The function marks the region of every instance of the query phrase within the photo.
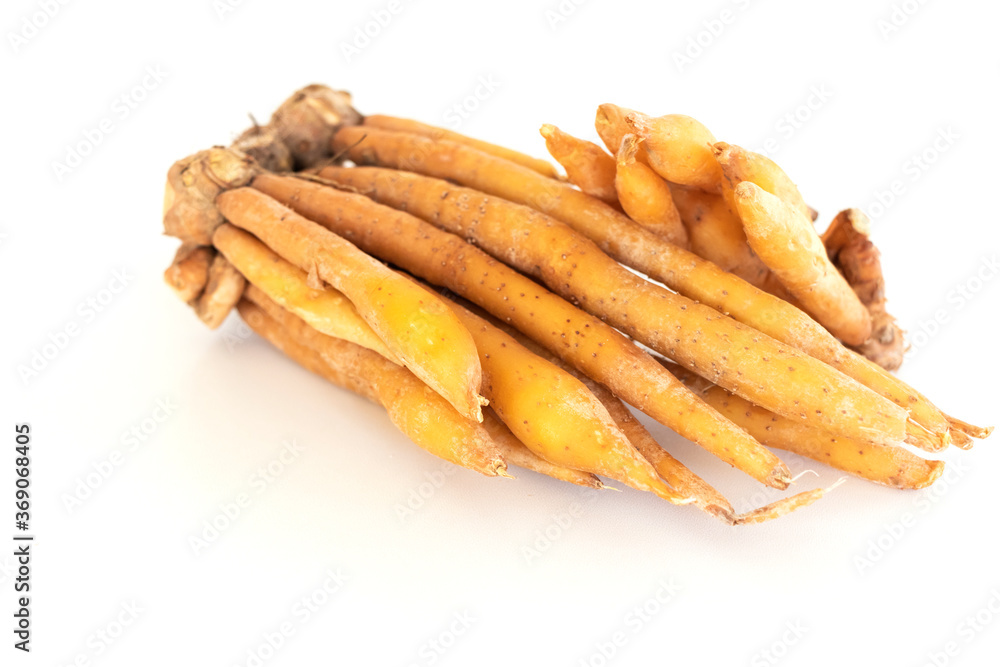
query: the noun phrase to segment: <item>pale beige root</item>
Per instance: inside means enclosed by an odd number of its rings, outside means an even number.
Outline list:
[[[555,465],[537,455],[524,445],[496,415],[492,408],[485,408],[483,426],[507,463],[563,481],[589,488],[602,489],[606,488],[597,476],[577,470]]]
[[[274,128],[269,125],[262,126],[254,124],[236,138],[230,147],[250,157],[261,167],[270,171],[278,172],[291,171],[294,167],[294,161],[290,151]]]
[[[478,421],[485,401],[479,394],[482,375],[473,338],[441,298],[399,275],[352,244],[316,223],[303,217],[255,189],[241,188],[220,193],[216,203],[227,220],[253,234],[276,253],[302,270],[329,284],[349,298],[361,316],[398,359],[420,378],[447,399],[462,414]]]
[[[722,195],[732,210],[736,211],[734,197],[735,188],[742,182],[748,181],[782,200],[812,221],[818,217],[818,213],[806,204],[796,185],[778,165],[767,157],[724,142],[718,142],[711,148],[722,170]]]
[[[689,238],[671,194],[670,186],[654,171],[647,165],[637,159],[641,142],[635,134],[627,134],[623,139],[616,158],[616,169],[613,183],[617,193],[617,200],[626,214],[633,220],[655,234],[680,247],[689,247]]]
[[[906,437],[906,411],[828,366],[775,340],[778,335],[799,343],[798,321],[814,322],[801,311],[649,232],[608,206],[567,184],[544,179],[527,170],[459,144],[431,141],[412,134],[369,131],[364,141],[358,144],[359,128],[344,128],[334,137],[338,146],[354,146],[348,151],[354,163],[394,166],[413,150],[422,152],[421,173],[449,179],[477,189],[467,196],[495,195],[488,208],[497,208],[506,203],[498,197],[525,204],[566,223],[578,233],[550,221],[541,228],[567,249],[561,252],[529,237],[531,244],[509,242],[519,237],[508,230],[506,243],[491,249],[513,263],[525,262],[520,269],[544,278],[558,292],[576,299],[586,311],[599,312],[628,334],[684,364],[710,375],[712,379],[785,416],[814,422],[843,435],[894,444]],[[686,299],[641,279],[608,259],[607,254],[684,293],[703,294],[706,298]],[[755,361],[729,354],[733,348],[750,350]],[[747,320],[751,326],[741,326],[718,311]],[[630,288],[628,296],[620,289],[626,280]],[[524,255],[529,251],[535,252],[533,264]],[[598,240],[600,252],[585,237]],[[541,266],[550,266],[548,274],[542,272]],[[530,221],[521,215],[516,222]]]
[[[562,359],[611,388],[622,399],[765,484],[784,490],[790,477],[786,466],[772,453],[699,401],[647,354],[618,331],[473,246],[487,247],[539,279],[545,271],[551,281],[574,273],[580,257],[605,258],[599,270],[580,268],[579,276],[585,283],[592,279],[605,298],[619,299],[605,284],[604,270],[629,281],[640,280],[607,258],[588,241],[573,236],[568,243],[564,226],[533,210],[440,181],[394,170],[328,167],[319,173],[353,193],[287,178],[267,177],[253,183],[319,222],[361,243],[368,251],[438,285],[445,286],[520,329]],[[363,193],[422,217],[388,209],[369,200],[366,210],[348,216],[342,212],[354,193]],[[469,243],[434,226],[468,237]],[[574,187],[557,183],[582,196]]]
[[[653,117],[633,111],[625,114],[625,120],[642,141],[649,166],[667,181],[681,185],[698,188],[710,192],[719,192],[721,188],[722,171],[712,151],[715,138],[705,126],[693,118],[677,114]]]
[[[361,124],[362,115],[353,108],[351,94],[345,91],[338,91],[319,84],[311,84],[297,91],[284,102],[272,115],[269,125],[290,151],[294,168],[301,169],[329,161],[335,157],[330,148],[330,139],[341,126]]]
[[[624,136],[632,131],[625,119],[627,115],[634,110],[607,103],[600,105],[597,110],[595,120],[595,128],[611,155],[617,155]],[[640,155],[636,158],[643,162],[647,162],[643,151],[640,147]]]
[[[898,489],[922,489],[933,483],[941,474],[944,468],[944,462],[924,459],[896,446],[875,445],[832,435],[819,429],[783,418],[743,399],[674,364],[665,363],[673,373],[723,414],[747,430],[767,446],[790,451],[867,480]]]
[[[240,272],[248,281],[246,297],[259,305],[261,293],[288,310],[322,333],[351,342],[378,353],[394,363],[401,364],[399,358],[393,353],[359,314],[353,303],[343,294],[319,281],[311,285],[305,272],[283,259],[252,235],[227,223],[217,228],[213,238],[215,246]]]
[[[224,256],[216,254],[209,269],[208,280],[202,293],[194,303],[194,309],[199,318],[211,329],[218,328],[238,302],[243,294],[246,282],[243,277]]]
[[[512,337],[457,303],[449,302],[455,312],[475,338],[483,369],[483,392],[495,412],[517,438],[537,455],[553,464],[610,478],[642,491],[649,491],[674,504],[686,504],[694,500],[673,489],[660,478],[651,464],[640,455],[617,427],[605,408],[577,378],[521,345]]]
[[[164,203],[164,216],[163,221],[165,233],[199,245],[210,245],[213,231],[225,221],[215,204],[216,197],[225,190],[247,184],[259,169],[251,158],[235,150],[218,147],[196,153],[174,163],[168,171]]]
[[[243,299],[239,304],[240,313],[249,326],[299,364],[337,385],[359,394],[384,407],[394,425],[418,445],[438,457],[488,476],[508,476],[502,453],[481,425],[460,415],[450,404],[405,368],[391,363],[375,353],[352,343],[321,334],[287,311],[263,297],[260,306]]]
[[[384,115],[369,115],[364,118],[364,125],[387,130],[409,132],[436,140],[445,140],[468,145],[492,155],[521,165],[549,178],[560,179],[558,172],[551,163],[508,148],[470,137],[453,131],[412,120]]]
[[[789,290],[806,311],[838,338],[848,345],[862,345],[873,331],[871,315],[844,277],[830,261],[823,244],[808,218],[781,199],[749,181],[744,181],[734,189],[736,211],[741,220],[751,248]]]
[[[184,303],[191,304],[200,296],[209,280],[209,270],[215,252],[211,247],[189,243],[183,243],[178,249],[171,264],[164,273],[164,279],[167,284]]]
[[[615,206],[618,201],[616,190],[616,169],[615,160],[600,147],[592,142],[577,138],[550,124],[541,125],[540,133],[545,139],[546,146],[551,156],[565,169],[569,182],[579,187],[582,191]]]
[[[735,274],[752,285],[790,302],[795,301],[788,291],[750,248],[740,220],[730,209],[721,195],[679,186],[671,186],[672,198],[687,232],[690,243],[689,249],[697,255],[715,264],[725,271]]]
[[[779,500],[773,503],[737,516],[735,520],[735,525],[744,525],[755,524],[776,519],[786,515],[791,512],[813,504],[831,491],[835,489],[846,480],[842,479],[826,488],[815,489],[797,494],[793,496]]]
[[[895,318],[887,312],[884,279],[878,250],[870,239],[870,220],[860,209],[852,208],[838,213],[821,237],[829,258],[868,309],[872,320],[872,332],[868,339],[854,349],[887,370],[895,370],[902,364],[905,348],[904,335]]]

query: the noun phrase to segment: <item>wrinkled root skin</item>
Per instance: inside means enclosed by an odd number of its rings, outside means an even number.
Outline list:
[[[319,84],[312,84],[297,91],[276,110],[271,119],[269,125],[290,152],[294,168],[298,170],[319,166],[330,162],[334,156],[331,147],[331,141],[335,133],[343,126],[361,124],[363,117],[352,105],[351,94],[345,91],[338,91]]]
[[[165,195],[163,224],[165,233],[178,238],[185,242],[200,245],[211,245],[213,231],[225,221],[215,204],[216,197],[225,190],[247,185],[260,170],[252,158],[237,150],[215,147],[192,155],[175,162],[168,171]]]
[[[822,237],[823,242],[832,263],[842,274],[872,315],[872,332],[868,340],[853,349],[889,371],[898,369],[902,362],[905,349],[904,336],[894,317],[886,311],[885,285],[880,260],[880,253],[870,239],[870,223],[864,213],[857,209],[847,209],[836,216]]]

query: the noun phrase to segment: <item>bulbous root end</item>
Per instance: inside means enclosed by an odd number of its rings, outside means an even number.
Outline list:
[[[332,136],[344,125],[359,125],[364,117],[351,105],[352,99],[349,92],[335,90],[317,83],[300,89],[284,102],[275,112],[270,121],[270,126],[289,150],[296,170],[306,169],[329,161],[334,157],[331,146]]]
[[[255,125],[245,131],[232,143],[231,148],[246,154],[264,169],[278,173],[292,171],[294,167],[294,162],[291,152],[274,128],[269,125],[265,126]]]
[[[225,190],[247,185],[260,170],[252,158],[239,151],[220,147],[215,147],[194,154],[176,162],[168,171],[164,203],[164,216],[163,221],[165,233],[187,242],[203,245],[211,245],[213,232],[224,220],[215,203],[216,196]]]

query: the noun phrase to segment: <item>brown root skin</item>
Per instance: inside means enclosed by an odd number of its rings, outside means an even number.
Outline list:
[[[216,251],[211,247],[188,243],[184,243],[178,248],[173,261],[164,274],[165,281],[182,301],[191,305],[202,293],[209,280],[209,269]]]
[[[273,114],[269,124],[279,138],[287,146],[296,169],[302,169],[316,166],[335,157],[330,147],[333,135],[341,126],[361,124],[363,116],[353,107],[350,92],[334,90],[321,84],[311,84],[297,91],[282,104]]]
[[[214,329],[221,325],[231,311],[241,299],[246,285],[245,279],[227,259],[220,254],[216,254],[209,269],[208,276],[208,282],[202,294],[194,304],[194,308],[198,316],[209,328]]]
[[[271,126],[261,126],[255,124],[236,138],[230,147],[247,155],[263,168],[275,172],[282,172],[291,171],[294,167],[294,161],[290,150],[279,136],[277,131]]]
[[[870,221],[860,209],[847,209],[837,214],[821,238],[831,261],[841,273],[870,312],[872,320],[872,333],[866,341],[854,349],[887,370],[896,370],[902,364],[905,347],[903,332],[896,322],[895,318],[886,311],[885,287],[879,252],[870,239]]]
[[[165,233],[187,242],[202,245],[211,245],[213,231],[225,221],[216,207],[215,199],[223,191],[248,184],[260,170],[250,157],[236,150],[220,147],[215,147],[194,154],[174,163],[168,171],[164,203],[164,214],[163,221]]]

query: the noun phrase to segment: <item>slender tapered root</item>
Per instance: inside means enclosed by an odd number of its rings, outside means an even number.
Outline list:
[[[844,483],[847,478],[842,478],[825,489],[821,488],[803,492],[740,515],[735,518],[735,525],[745,525],[761,523],[782,517],[793,511],[806,507],[814,503]]]
[[[190,243],[184,243],[178,248],[173,261],[164,274],[165,281],[182,301],[191,305],[201,295],[209,281],[209,271],[215,252],[213,248]]]

